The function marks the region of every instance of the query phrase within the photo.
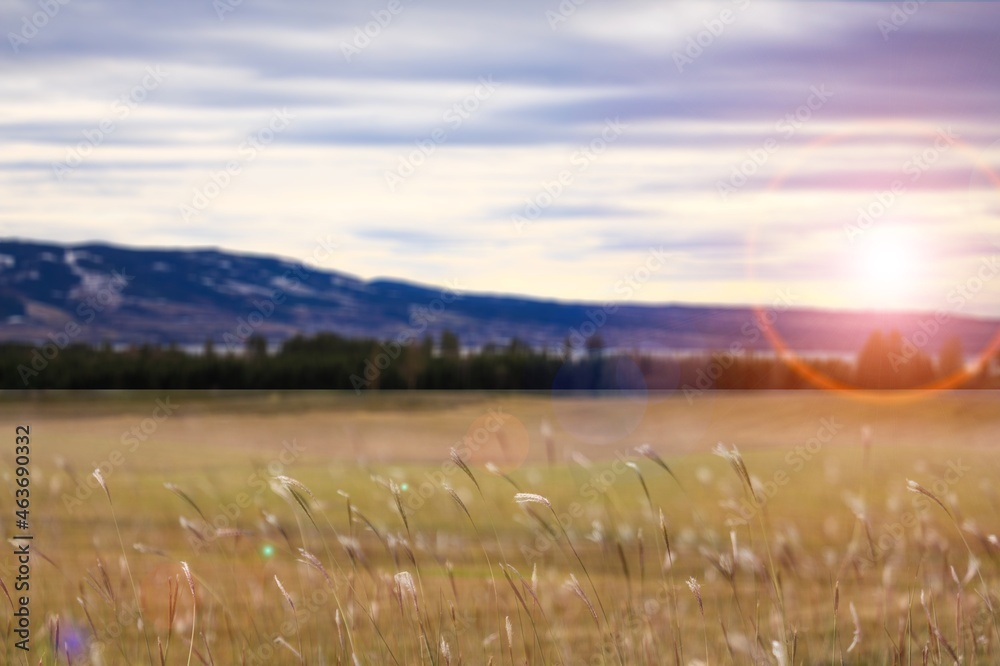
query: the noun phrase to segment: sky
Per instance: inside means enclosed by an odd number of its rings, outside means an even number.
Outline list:
[[[104,0],[7,0],[0,7],[0,237],[164,247],[203,247],[275,255],[350,274],[564,300],[737,304],[791,302],[801,308],[915,309],[1000,317],[1000,66],[1000,8],[993,3],[541,0],[480,3],[437,0],[384,0],[344,3],[184,0],[161,3],[121,3]]]

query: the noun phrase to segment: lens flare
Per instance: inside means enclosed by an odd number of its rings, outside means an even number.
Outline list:
[[[919,276],[918,268],[920,261],[916,245],[912,236],[905,228],[895,227],[880,227],[871,230],[857,239],[858,262],[860,275],[869,294],[882,300],[901,298],[912,287]]]

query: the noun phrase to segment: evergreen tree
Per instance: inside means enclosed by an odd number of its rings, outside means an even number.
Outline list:
[[[856,385],[866,388],[879,388],[884,381],[884,374],[887,369],[886,364],[886,345],[881,331],[874,331],[866,341],[859,354],[856,366]]]
[[[460,344],[458,336],[450,330],[444,330],[441,335],[440,345],[442,358],[450,359],[454,360],[460,358]]]
[[[945,340],[938,355],[938,370],[940,375],[944,377],[949,377],[965,369],[965,357],[961,339],[957,336],[952,336]]]

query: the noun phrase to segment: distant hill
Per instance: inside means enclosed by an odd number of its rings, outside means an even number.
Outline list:
[[[140,249],[97,244],[71,245],[9,240],[0,242],[0,340],[39,342],[73,322],[80,327],[73,339],[86,342],[203,344],[209,336],[220,346],[252,329],[276,343],[300,333],[334,332],[349,337],[394,338],[405,332],[420,337],[448,329],[457,333],[464,347],[519,339],[534,347],[560,348],[568,337],[577,346],[595,328],[608,347],[652,351],[730,349],[735,343],[745,349],[768,350],[770,345],[756,327],[753,308],[621,304],[613,314],[606,313],[599,303],[558,302],[512,296],[462,293],[456,296],[435,288],[388,280],[364,281],[342,273],[310,270],[283,258],[228,253],[212,249]],[[791,349],[804,353],[856,354],[872,330],[894,328],[911,337],[932,317],[920,314],[880,314],[789,309],[778,312],[775,325]],[[947,337],[957,334],[968,352],[982,349],[998,330],[999,321],[955,317],[928,339],[922,349],[934,354]],[[282,289],[287,297],[268,308],[275,289]]]

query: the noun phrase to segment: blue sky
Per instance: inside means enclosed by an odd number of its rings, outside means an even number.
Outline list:
[[[114,3],[97,0],[5,2],[0,10],[0,236],[76,242],[95,240],[142,246],[204,246],[306,259],[320,241],[340,244],[324,267],[367,277],[391,277],[474,290],[585,300],[609,299],[624,276],[645,276],[629,298],[643,302],[770,303],[791,288],[798,305],[815,307],[952,309],[999,316],[1000,195],[992,173],[1000,173],[1000,8],[991,3],[723,2],[605,2],[601,0],[483,3],[401,0],[334,4],[224,0],[179,0],[169,3]],[[663,267],[642,273],[653,249],[671,255]]]

